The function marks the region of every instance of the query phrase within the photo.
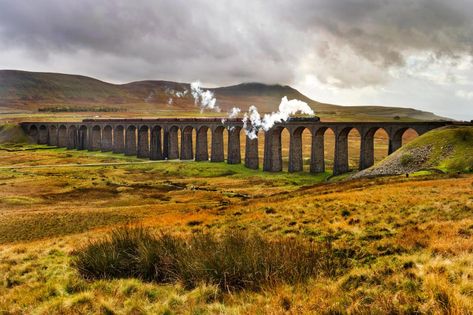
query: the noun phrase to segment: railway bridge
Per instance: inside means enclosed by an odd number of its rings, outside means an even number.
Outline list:
[[[71,149],[108,151],[155,160],[171,160],[175,159],[218,162],[225,162],[225,148],[227,153],[226,163],[237,164],[242,162],[241,151],[241,139],[243,124],[242,119],[200,118],[160,118],[158,119],[88,119],[78,122],[25,122],[20,124],[26,133],[38,143]],[[281,134],[285,128],[290,135],[288,172],[299,172],[303,170],[302,146],[302,134],[305,129],[311,132],[311,143],[310,173],[325,172],[324,137],[327,130],[332,130],[335,137],[335,147],[333,173],[338,175],[349,171],[348,156],[348,134],[355,128],[360,136],[360,170],[374,165],[374,134],[382,128],[389,137],[389,154],[401,147],[403,134],[409,129],[413,129],[420,135],[433,129],[452,124],[446,121],[432,122],[322,122],[316,117],[311,118],[292,118],[285,122],[277,123],[269,130],[264,132],[264,149],[263,170],[273,172],[283,171]],[[244,155],[244,166],[253,169],[259,169],[258,138],[252,139],[246,136]],[[224,129],[227,129],[227,141],[224,141]],[[209,153],[208,132],[210,132],[210,155]]]

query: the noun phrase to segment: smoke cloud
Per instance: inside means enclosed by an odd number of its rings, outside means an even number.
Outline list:
[[[219,112],[220,112],[220,108],[216,105],[216,98],[214,97],[214,93],[208,90],[202,90],[200,81],[196,81],[191,83],[191,93],[195,101],[196,106],[197,104],[201,109],[201,113],[205,110],[213,110]]]
[[[261,130],[267,131],[273,127],[276,123],[285,122],[293,115],[298,114],[314,115],[314,112],[307,103],[296,99],[288,100],[285,95],[281,100],[278,111],[270,114],[265,114],[262,119],[256,106],[250,106],[249,112],[244,114],[243,122],[244,124],[244,129],[248,137],[251,139],[257,138],[258,131]]]

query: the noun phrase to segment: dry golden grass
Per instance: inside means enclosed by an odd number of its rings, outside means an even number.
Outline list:
[[[167,162],[137,164],[140,160],[106,153],[67,151],[63,149],[36,149],[27,151],[8,152],[0,150],[0,313],[10,314],[35,313],[39,314],[116,313],[215,313],[242,314],[267,313],[280,314],[290,312],[294,314],[339,312],[364,313],[407,313],[411,312],[463,314],[473,311],[473,175],[439,175],[383,178],[329,183],[320,183],[324,176],[315,177],[309,174],[267,174],[221,163]],[[100,238],[113,228],[126,222],[178,234],[188,234],[199,232],[221,234],[228,230],[253,229],[268,236],[302,238],[352,249],[353,268],[337,278],[320,277],[298,286],[281,285],[258,293],[243,292],[228,294],[213,286],[203,284],[195,290],[187,290],[178,284],[162,285],[131,279],[88,281],[82,279],[70,264],[72,252],[90,240]],[[10,166],[65,164],[79,162],[83,164],[106,163],[136,163],[102,166],[84,166],[4,168]]]

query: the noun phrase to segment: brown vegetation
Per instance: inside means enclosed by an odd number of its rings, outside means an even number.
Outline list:
[[[307,174],[270,174],[248,170],[241,166],[201,162],[139,163],[140,160],[107,153],[67,151],[63,149],[42,149],[36,146],[7,146],[18,151],[0,151],[0,172],[0,309],[6,313],[247,313],[409,313],[467,313],[473,311],[473,217],[473,177],[469,175],[429,175],[356,180],[321,184],[322,178]],[[334,275],[329,272],[315,273],[296,283],[282,279],[266,282],[254,291],[239,287],[230,294],[218,279],[201,272],[188,286],[180,279],[162,285],[143,276],[121,279],[84,279],[74,266],[74,255],[88,244],[99,244],[111,231],[125,224],[142,226],[153,235],[163,233],[187,244],[205,234],[218,249],[223,239],[255,232],[267,243],[305,244],[318,250],[330,242],[331,250],[347,249],[345,256],[350,258],[349,269],[344,264]],[[216,250],[194,256],[214,266],[229,266],[265,249],[260,245],[255,252],[239,252],[238,259],[225,264],[214,263],[222,258]],[[41,165],[69,164],[74,165],[51,167]],[[93,164],[97,166],[80,166],[75,163]],[[125,164],[99,165],[112,162]]]

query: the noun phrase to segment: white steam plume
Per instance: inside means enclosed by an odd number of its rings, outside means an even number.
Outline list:
[[[236,118],[239,114],[241,111],[241,109],[237,107],[233,107],[228,114],[228,118]]]
[[[216,99],[214,96],[213,92],[206,90],[205,91],[201,88],[201,84],[200,81],[196,81],[191,83],[191,93],[194,98],[195,102],[195,104],[199,106],[201,108],[201,112],[205,110],[205,109],[214,110],[218,112],[220,112],[220,108],[216,105]]]
[[[167,104],[170,106],[174,103],[173,97],[177,98],[181,98],[185,96],[188,92],[188,90],[186,89],[183,91],[176,91],[172,89],[167,88],[165,92],[167,95],[171,95],[168,99],[168,100]]]
[[[298,113],[310,115],[314,115],[314,111],[305,102],[295,99],[289,101],[285,95],[281,100],[278,111],[270,114],[265,114],[263,119],[255,106],[250,106],[249,112],[244,114],[243,123],[244,130],[250,139],[255,139],[260,129],[267,131],[273,127],[275,123],[287,121],[290,117],[290,116]]]

